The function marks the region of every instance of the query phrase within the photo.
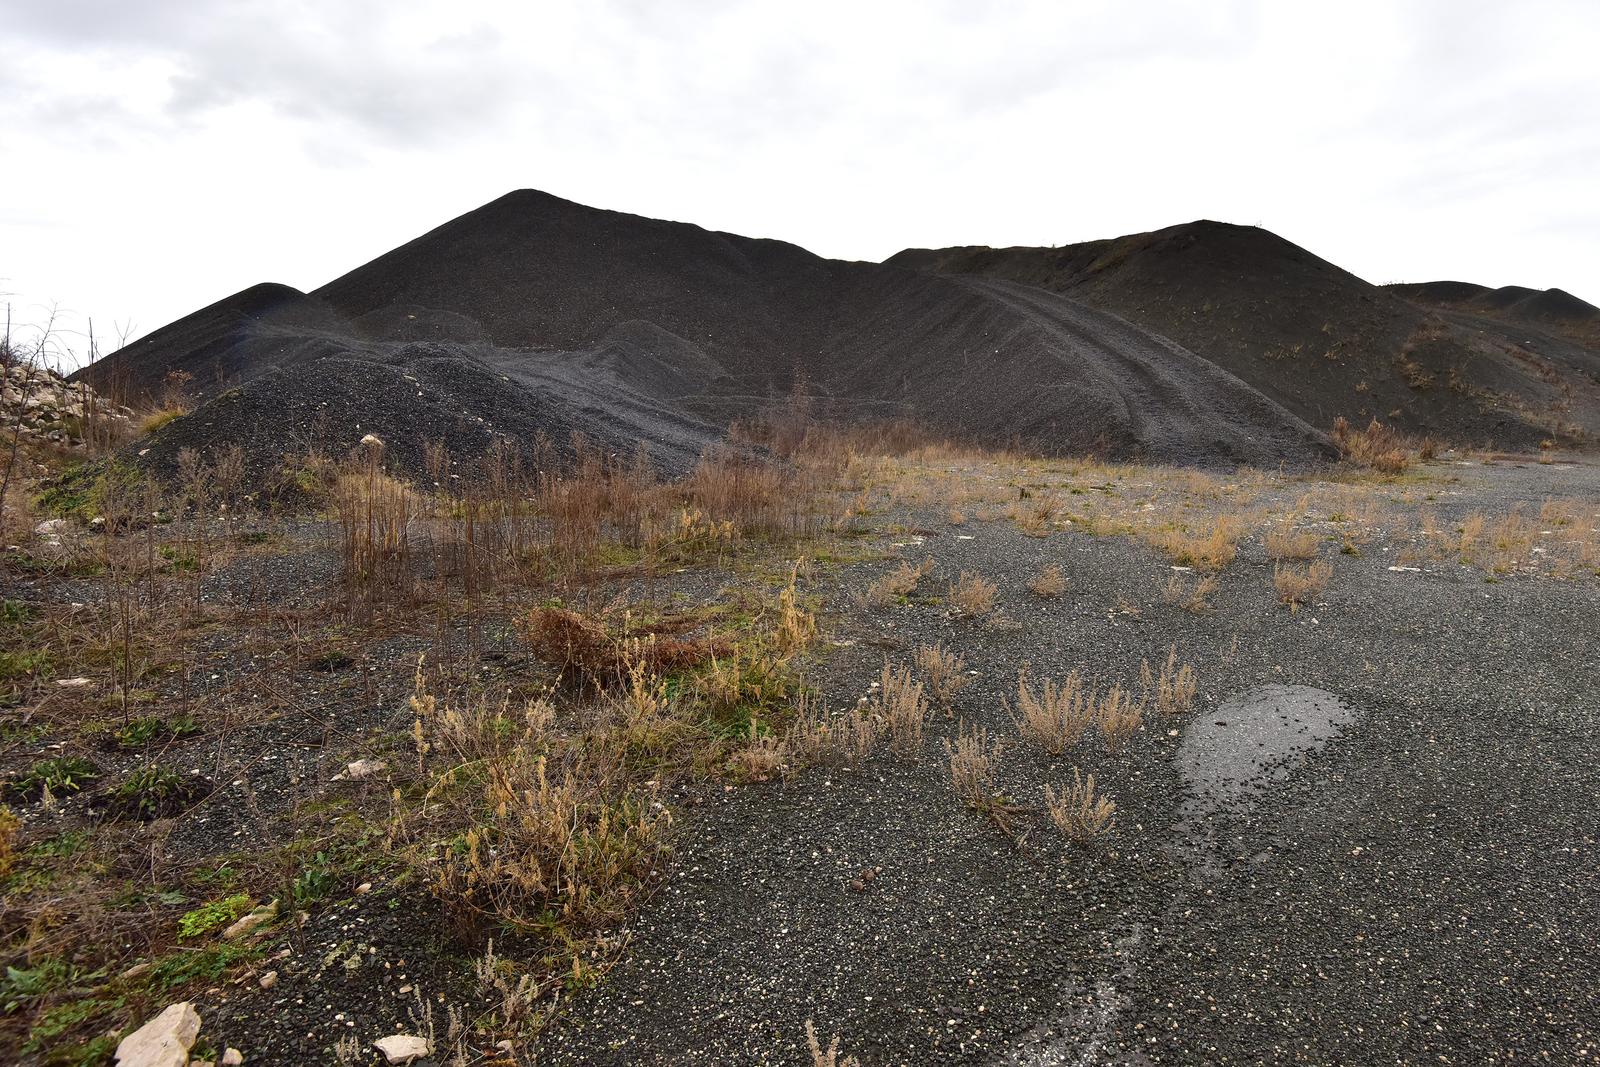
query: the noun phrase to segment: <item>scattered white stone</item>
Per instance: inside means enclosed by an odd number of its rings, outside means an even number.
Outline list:
[[[348,764],[345,771],[335,776],[335,780],[359,780],[376,774],[386,769],[387,764],[383,761],[363,758]]]
[[[276,899],[268,904],[258,907],[235,921],[223,931],[224,940],[235,940],[246,936],[276,919],[279,909],[278,903]]]
[[[66,529],[66,520],[58,518],[44,520],[36,524],[34,531],[37,536],[46,537],[57,536]]]
[[[363,447],[373,447],[382,448],[383,444],[382,440],[373,434],[369,433],[363,436],[359,443]]]
[[[57,679],[55,684],[61,688],[82,688],[93,684],[91,679],[79,676],[69,678]]]
[[[372,883],[368,882],[363,882],[355,888],[354,893],[359,896],[370,892],[372,888]]]
[[[390,1064],[408,1064],[431,1053],[431,1047],[426,1038],[415,1035],[395,1034],[373,1041],[373,1047],[382,1053]]]
[[[1404,572],[1421,573],[1422,569],[1417,567],[1390,565],[1387,569],[1392,572]]]
[[[271,970],[262,974],[257,982],[262,989],[270,989],[278,982],[278,972],[275,970]]]
[[[201,1027],[201,1019],[189,1001],[174,1003],[121,1041],[116,1050],[115,1059],[118,1067],[186,1067],[189,1050],[193,1045]]]
[[[227,1047],[224,1052],[220,1062],[223,1067],[242,1067],[244,1060],[242,1053],[238,1049],[231,1047]]]

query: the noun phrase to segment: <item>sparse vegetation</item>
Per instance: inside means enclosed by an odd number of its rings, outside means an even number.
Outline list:
[[[1332,567],[1324,561],[1317,561],[1303,568],[1290,564],[1279,564],[1274,568],[1273,585],[1279,600],[1294,612],[1326,589],[1332,576]]]
[[[939,644],[919,648],[915,656],[916,665],[925,678],[928,692],[936,703],[948,713],[953,706],[956,695],[971,680],[965,673],[965,660],[960,654],[946,649]]]
[[[1029,589],[1036,595],[1046,598],[1056,597],[1066,591],[1067,581],[1059,564],[1047,564],[1030,582]]]
[[[905,666],[893,667],[886,660],[881,671],[878,689],[871,703],[875,716],[881,720],[888,735],[890,748],[896,755],[906,759],[918,759],[922,750],[922,737],[928,711],[928,703],[922,683],[914,679],[909,668]]]
[[[976,618],[986,617],[994,611],[997,594],[997,586],[980,575],[963,570],[950,588],[948,598],[950,604],[959,613],[965,616]]]
[[[1085,778],[1075,766],[1073,785],[1058,795],[1050,785],[1045,786],[1045,809],[1052,823],[1070,840],[1083,843],[1110,831],[1115,823],[1116,802],[1096,792],[1095,778],[1092,773]]]
[[[1052,754],[1059,754],[1079,742],[1094,721],[1096,706],[1094,694],[1085,692],[1081,673],[1073,671],[1059,682],[1045,679],[1036,691],[1030,684],[1025,673],[1019,673],[1017,685],[1018,709],[1017,725],[1020,733]]]
[[[1174,572],[1170,576],[1162,598],[1166,604],[1177,607],[1192,614],[1203,614],[1211,610],[1210,598],[1216,591],[1220,584],[1216,575],[1202,574],[1191,575],[1184,572]]]

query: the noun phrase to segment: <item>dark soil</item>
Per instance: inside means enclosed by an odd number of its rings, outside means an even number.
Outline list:
[[[1027,295],[886,266],[825,260],[792,245],[584,207],[542,193],[519,190],[448,223],[308,294],[272,285],[256,286],[149,335],[81,373],[92,382],[132,396],[158,394],[171,371],[183,371],[202,406],[141,444],[144,462],[169,466],[180,449],[243,443],[256,472],[313,443],[339,454],[371,431],[391,444],[395,458],[416,471],[422,441],[441,440],[470,456],[501,435],[527,444],[541,434],[563,449],[575,431],[626,455],[643,441],[665,470],[681,470],[736,417],[754,414],[800,388],[822,415],[851,420],[908,418],[938,432],[986,443],[1020,442],[1048,453],[1085,452],[1184,463],[1304,464],[1326,454],[1325,422],[1313,428],[1204,358],[1072,300],[1036,292]]]
[[[1593,308],[1560,291],[1487,290],[1458,283],[1377,287],[1263,229],[1198,220],[1158,231],[1059,247],[908,249],[887,260],[889,264],[943,273],[970,274],[1024,283],[1115,313],[1216,363],[1315,426],[1328,427],[1339,415],[1362,425],[1374,417],[1407,431],[1465,444],[1497,443],[1521,447],[1552,436],[1582,440],[1600,432],[1600,333],[1594,332]],[[1469,319],[1437,314],[1441,307],[1475,314]],[[1546,328],[1529,334],[1526,323]]]
[[[543,1044],[549,1063],[805,1062],[805,1021],[866,1064],[1579,1062],[1600,1052],[1600,897],[1595,894],[1600,710],[1592,682],[1600,585],[1512,576],[1496,581],[1452,561],[1396,570],[1393,548],[1373,543],[1360,558],[1334,555],[1335,580],[1314,605],[1292,615],[1272,600],[1270,563],[1251,545],[1223,575],[1215,613],[1196,617],[1160,601],[1168,566],[1125,539],[1028,538],[1006,524],[944,528],[933,515],[906,519],[934,530],[905,552],[934,555],[941,577],[969,568],[996,578],[1011,628],[957,620],[939,605],[914,603],[871,616],[841,606],[886,565],[874,562],[838,571],[830,636],[843,641],[826,672],[832,703],[863,695],[887,646],[897,658],[936,640],[962,653],[978,677],[958,698],[957,715],[1008,737],[1017,668],[1127,680],[1175,644],[1201,676],[1199,709],[1178,721],[1153,719],[1126,753],[1110,757],[1093,741],[1054,760],[1018,740],[1004,759],[1000,787],[1027,804],[1083,766],[1119,801],[1117,829],[1099,846],[1068,847],[1032,815],[1014,842],[952,796],[938,738],[954,736],[955,723],[938,724],[918,764],[882,759],[861,774],[811,771],[789,783],[729,793],[697,812],[662,896],[637,922],[628,959]],[[1442,493],[1441,518],[1600,489],[1596,468],[1461,468],[1460,482]],[[1341,727],[1293,726],[1278,748],[1236,715],[1286,686],[1314,686],[1349,706]],[[1243,789],[1218,788],[1184,778],[1185,752],[1202,737],[1209,753],[1258,763]],[[1070,591],[1054,601],[1030,596],[1025,580],[1048,561],[1065,568]],[[867,867],[881,870],[863,892],[851,885]]]

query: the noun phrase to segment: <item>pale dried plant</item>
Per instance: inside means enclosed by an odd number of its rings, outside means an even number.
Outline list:
[[[1142,727],[1144,720],[1144,705],[1142,701],[1136,702],[1132,694],[1118,685],[1113,685],[1102,697],[1098,697],[1095,702],[1094,720],[1109,752],[1118,753],[1125,747],[1129,739]]]
[[[870,706],[859,704],[841,715],[831,716],[820,708],[814,709],[809,698],[802,695],[785,738],[788,749],[799,763],[822,765],[841,764],[857,768],[869,758],[878,741],[881,731],[880,722]]]
[[[1017,725],[1020,733],[1052,754],[1059,754],[1079,742],[1094,720],[1094,696],[1085,691],[1081,674],[1076,669],[1059,682],[1045,679],[1036,691],[1029,682],[1025,672],[1019,672],[1017,687]]]
[[[1193,668],[1186,663],[1179,663],[1176,647],[1171,645],[1168,656],[1158,672],[1153,670],[1148,661],[1141,662],[1141,680],[1146,704],[1152,701],[1157,712],[1166,715],[1176,715],[1188,711],[1193,705],[1198,689],[1197,679]]]
[[[1073,785],[1058,795],[1049,785],[1045,786],[1045,809],[1050,819],[1063,834],[1072,841],[1085,842],[1112,829],[1115,823],[1116,802],[1111,798],[1097,793],[1095,779],[1092,773],[1085,778],[1075,766]]]
[[[984,727],[975,725],[969,728],[963,723],[958,729],[958,735],[954,745],[947,739],[943,743],[949,763],[949,773],[954,790],[962,799],[975,808],[982,810],[997,799],[996,772],[1005,746],[1002,740],[992,737]]]
[[[1276,561],[1309,559],[1315,557],[1321,538],[1311,531],[1298,531],[1288,524],[1269,529],[1264,537],[1266,552],[1269,559]]]
[[[873,709],[881,720],[889,737],[889,746],[894,753],[902,758],[915,759],[921,755],[923,731],[929,707],[922,683],[914,678],[910,668],[904,664],[893,668],[886,659],[881,672],[879,689],[874,698]]]
[[[774,640],[779,655],[790,655],[803,649],[813,642],[817,635],[817,624],[815,616],[800,605],[796,587],[799,577],[801,565],[798,561],[792,566],[787,585],[779,592],[778,621],[774,634]]]
[[[737,778],[747,781],[767,781],[788,771],[792,763],[788,742],[769,731],[763,732],[758,722],[752,720],[743,744],[730,753],[726,768]]]
[[[1219,587],[1220,581],[1215,575],[1184,572],[1172,572],[1162,598],[1165,603],[1193,614],[1202,614],[1211,610],[1212,606],[1209,599]]]
[[[920,582],[933,572],[934,564],[932,558],[928,557],[921,563],[914,566],[903,561],[896,567],[876,580],[868,587],[864,599],[868,607],[886,607],[915,592]]]
[[[1058,596],[1067,589],[1067,581],[1061,567],[1053,563],[1045,566],[1030,582],[1029,589],[1037,596],[1049,598]]]
[[[494,1006],[497,1022],[503,1030],[515,1030],[532,1018],[539,989],[534,977],[527,973],[517,974],[510,964],[496,956],[493,937],[488,942],[484,955],[474,962],[474,971],[480,999]]]
[[[1278,599],[1294,612],[1325,590],[1332,576],[1332,566],[1323,561],[1317,561],[1303,568],[1290,564],[1279,564],[1274,567],[1273,583]]]
[[[1487,521],[1483,515],[1474,513],[1464,518],[1459,530],[1459,535],[1456,547],[1458,555],[1464,559],[1470,559],[1483,536]]]
[[[967,571],[962,571],[957,580],[949,589],[948,599],[952,606],[962,615],[979,618],[989,615],[995,609],[997,586],[980,575]]]
[[[1194,533],[1185,528],[1171,527],[1148,530],[1144,535],[1147,542],[1177,563],[1209,570],[1220,570],[1236,558],[1237,545],[1244,529],[1244,522],[1235,516],[1223,515],[1217,517],[1207,529]]]
[[[949,524],[958,526],[966,524],[967,519],[965,513],[959,507],[950,507],[947,513],[947,520]]]
[[[859,1061],[853,1056],[840,1057],[838,1036],[834,1035],[825,1048],[820,1044],[813,1020],[808,1019],[805,1025],[807,1045],[813,1059],[813,1067],[860,1067]]]
[[[959,653],[945,649],[941,644],[919,647],[914,657],[914,662],[925,678],[929,694],[937,704],[948,712],[953,704],[956,694],[970,682],[970,678],[965,672],[965,660]]]

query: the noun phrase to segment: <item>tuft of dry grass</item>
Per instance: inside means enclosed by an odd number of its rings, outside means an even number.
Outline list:
[[[1040,597],[1050,598],[1058,596],[1067,589],[1067,581],[1061,567],[1053,563],[1044,567],[1029,583],[1029,590]]]
[[[935,702],[949,713],[956,694],[971,681],[965,673],[965,660],[960,654],[946,649],[940,643],[932,646],[921,646],[915,654],[914,661],[925,677],[928,691]]]
[[[896,755],[905,759],[916,759],[921,755],[923,731],[929,707],[922,683],[914,679],[910,668],[904,665],[892,668],[886,659],[881,672],[879,689],[873,700],[873,711],[880,718],[889,737],[889,746]]]
[[[1082,843],[1111,830],[1115,823],[1116,802],[1110,798],[1097,793],[1095,779],[1092,773],[1085,778],[1075,766],[1073,785],[1058,795],[1049,785],[1045,786],[1045,810],[1052,822],[1070,840]]]
[[[1304,568],[1289,564],[1279,564],[1274,568],[1273,585],[1279,600],[1295,612],[1304,604],[1326,589],[1332,575],[1332,567],[1324,561],[1317,561]]]
[[[1401,474],[1413,464],[1413,451],[1410,441],[1403,435],[1373,418],[1365,430],[1355,430],[1341,415],[1335,421],[1331,434],[1334,443],[1345,461],[1385,474],[1394,475]]]
[[[1176,715],[1188,711],[1192,706],[1198,691],[1197,679],[1193,668],[1186,663],[1179,663],[1175,646],[1171,646],[1168,656],[1158,672],[1152,670],[1148,661],[1141,662],[1141,682],[1143,687],[1144,701],[1147,705],[1153,700],[1157,712],[1166,715]]]
[[[1126,745],[1129,739],[1142,727],[1144,720],[1144,703],[1135,701],[1132,694],[1118,685],[1113,685],[1096,703],[1094,719],[1108,750],[1113,753],[1120,752]]]
[[[1304,560],[1314,558],[1321,540],[1319,536],[1309,531],[1296,531],[1289,525],[1283,525],[1269,530],[1264,536],[1267,557],[1275,561],[1292,560]]]
[[[1213,609],[1209,599],[1219,587],[1219,581],[1216,576],[1208,574],[1195,575],[1191,584],[1189,576],[1181,572],[1173,572],[1169,578],[1163,597],[1164,603],[1177,607],[1192,614],[1203,614]]]
[[[813,1020],[807,1019],[805,1026],[808,1049],[813,1059],[813,1067],[860,1067],[859,1061],[853,1056],[840,1057],[838,1036],[834,1035],[825,1048],[820,1044]]]
[[[867,588],[864,599],[866,605],[870,607],[886,607],[915,592],[920,582],[934,571],[934,563],[932,557],[926,557],[923,562],[915,566],[904,562],[876,580]]]
[[[953,608],[962,615],[977,618],[985,617],[992,613],[995,607],[998,586],[979,575],[968,571],[962,571],[957,580],[949,589],[948,599]]]
[[[1175,563],[1214,571],[1224,568],[1236,558],[1238,543],[1244,531],[1244,524],[1239,518],[1229,515],[1216,516],[1209,528],[1197,533],[1184,528],[1171,527],[1147,531],[1144,536],[1148,543],[1167,556]]]
[[[1019,732],[1053,755],[1057,755],[1079,742],[1094,721],[1095,705],[1093,694],[1085,692],[1081,673],[1073,671],[1058,683],[1046,678],[1036,692],[1029,683],[1025,672],[1019,672],[1017,687],[1018,694],[1017,725]]]
[[[823,711],[812,709],[809,699],[802,695],[785,739],[789,752],[802,764],[860,766],[869,758],[879,739],[882,729],[879,720],[867,706],[859,705],[838,716],[829,716]]]
[[[995,779],[996,771],[1005,746],[1002,740],[991,737],[985,727],[962,724],[958,729],[958,735],[954,744],[947,740],[943,744],[949,763],[949,771],[953,788],[962,799],[975,808],[982,809],[996,797]]]

